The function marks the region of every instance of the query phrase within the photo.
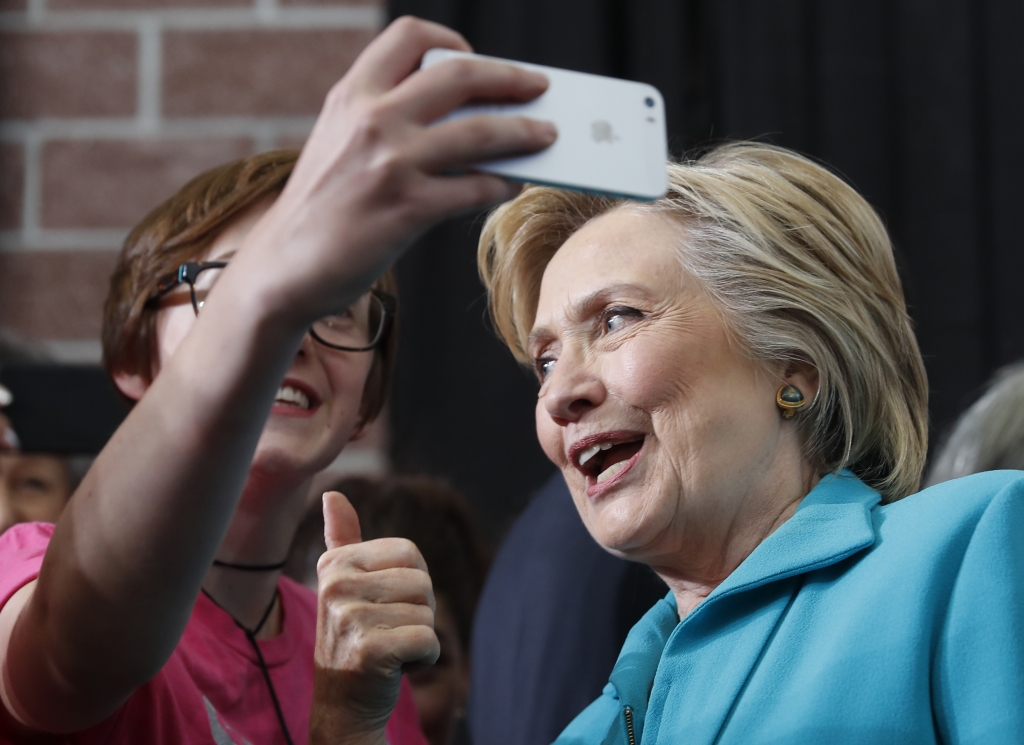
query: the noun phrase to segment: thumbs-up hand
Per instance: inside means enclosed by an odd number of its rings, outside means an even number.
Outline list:
[[[398,698],[402,671],[433,664],[439,656],[439,643],[433,628],[435,603],[426,565],[415,544],[405,539],[387,538],[363,543],[355,509],[340,492],[327,492],[323,498],[327,550],[318,561],[318,615],[315,659],[316,671],[310,726],[310,743],[384,743],[385,727]]]

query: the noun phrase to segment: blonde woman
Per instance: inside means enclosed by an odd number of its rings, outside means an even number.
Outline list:
[[[479,257],[496,327],[519,360],[535,370],[540,384],[535,416],[541,445],[562,471],[588,531],[607,551],[651,566],[671,589],[633,629],[602,695],[563,732],[558,743],[995,743],[1024,742],[1024,474],[1006,471],[952,482],[916,494],[926,451],[926,379],[885,230],[872,208],[851,188],[825,169],[789,151],[748,143],[722,147],[693,162],[669,166],[671,189],[665,198],[645,205],[531,187],[491,215],[482,235]]]

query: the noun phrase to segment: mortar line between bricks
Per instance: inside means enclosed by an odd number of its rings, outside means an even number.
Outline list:
[[[256,13],[264,22],[273,23],[276,21],[279,10],[276,0],[254,0],[254,5]]]
[[[39,341],[53,359],[57,362],[65,364],[100,364],[102,360],[102,344],[100,339],[45,339]]]
[[[38,228],[34,230],[10,230],[0,231],[0,253],[24,253],[58,251],[75,251],[108,250],[120,247],[130,229],[99,229],[91,228],[69,229],[54,229]]]
[[[253,137],[255,152],[267,152],[276,148],[279,137],[278,133],[272,125],[264,124],[258,127]]]
[[[138,31],[137,95],[138,123],[141,130],[152,133],[158,131],[160,124],[162,85],[162,37],[159,22],[154,19],[147,19],[140,24]]]
[[[29,21],[37,23],[43,20],[46,14],[46,0],[27,0],[26,8]]]
[[[24,141],[24,176],[21,230],[16,232],[22,235],[25,240],[31,240],[33,233],[39,229],[41,225],[42,195],[42,139],[33,132]]]
[[[146,21],[156,22],[165,29],[202,31],[209,30],[338,30],[342,29],[375,30],[383,27],[386,17],[385,8],[369,6],[342,7],[276,8],[269,14],[258,7],[231,9],[199,9],[140,11],[63,11],[33,10],[34,5],[29,4],[29,12],[0,11],[0,31],[128,30],[133,31]],[[29,0],[41,4],[44,0]]]
[[[278,136],[307,136],[315,123],[315,115],[304,117],[244,116],[169,118],[158,118],[156,129],[152,130],[141,127],[139,118],[97,118],[18,120],[0,121],[0,141],[25,143],[32,138],[44,140],[99,140],[122,139],[138,140],[155,139],[189,139],[247,137],[259,140],[270,128]]]

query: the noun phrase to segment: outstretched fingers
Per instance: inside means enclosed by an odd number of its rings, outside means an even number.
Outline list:
[[[437,47],[469,52],[472,48],[460,33],[439,24],[405,15],[394,21],[371,42],[355,61],[346,77],[356,90],[369,93],[381,93],[392,89],[418,68],[424,52]]]
[[[549,82],[543,74],[499,61],[476,58],[456,58],[443,61],[412,74],[387,95],[389,104],[405,117],[423,124],[432,122],[460,106],[473,101],[525,102],[533,99],[545,92]]]
[[[436,173],[445,168],[456,166],[466,166],[493,160],[538,152],[549,146],[557,139],[558,133],[553,123],[521,117],[509,117],[489,115],[477,115],[450,121],[431,127],[412,145],[411,155],[425,173]]]

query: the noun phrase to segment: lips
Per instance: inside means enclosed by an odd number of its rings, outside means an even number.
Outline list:
[[[612,431],[582,438],[572,445],[569,452],[570,461],[586,478],[588,495],[594,496],[622,476],[629,470],[636,461],[643,447],[645,437],[643,433],[627,431]]]

